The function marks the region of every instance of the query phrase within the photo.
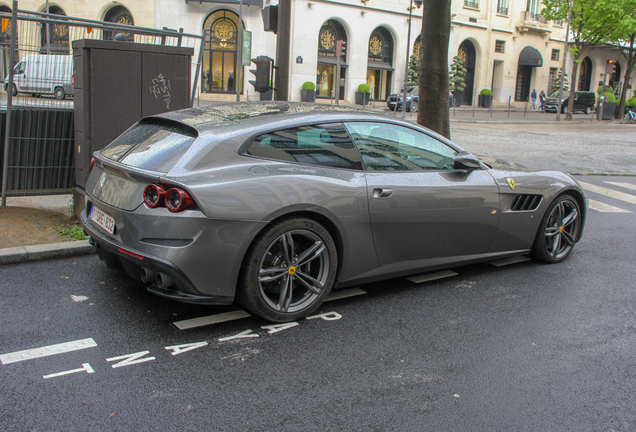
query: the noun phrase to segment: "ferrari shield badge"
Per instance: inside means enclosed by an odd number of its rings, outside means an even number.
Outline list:
[[[515,182],[513,178],[508,178],[507,180],[508,184],[512,191],[513,189],[514,191],[515,186]]]

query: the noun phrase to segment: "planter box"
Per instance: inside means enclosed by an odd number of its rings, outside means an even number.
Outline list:
[[[302,102],[315,102],[315,90],[301,90],[301,98]]]
[[[493,97],[492,95],[478,95],[478,98],[479,106],[485,108],[489,108],[491,105]]]
[[[267,91],[269,92],[260,93],[260,100],[263,101],[271,101],[273,97],[273,91],[271,90]]]
[[[364,105],[368,105],[369,101],[370,93],[366,93],[356,92],[356,104]]]
[[[603,106],[603,109],[602,120],[610,120],[614,119],[617,103],[605,102]]]

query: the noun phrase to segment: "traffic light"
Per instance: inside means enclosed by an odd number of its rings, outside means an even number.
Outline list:
[[[612,59],[608,60],[607,59],[606,69],[606,73],[609,74],[614,74],[616,69],[616,60],[610,60]]]
[[[270,90],[270,58],[266,56],[259,56],[250,60],[256,64],[256,69],[250,69],[249,71],[254,74],[256,79],[249,81],[254,87],[256,92],[265,93]]]
[[[336,57],[340,57],[345,55],[346,53],[346,41],[342,40],[337,40],[336,43]]]

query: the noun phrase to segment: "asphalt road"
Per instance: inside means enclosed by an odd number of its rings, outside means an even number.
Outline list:
[[[324,315],[279,328],[253,317],[181,330],[173,323],[228,312],[236,307],[202,307],[171,302],[149,295],[141,285],[103,267],[96,256],[0,267],[0,361],[0,430],[97,431],[164,430],[168,431],[235,430],[333,431],[354,430],[467,430],[636,431],[636,321],[635,317],[636,179],[632,177],[586,177],[581,178],[593,205],[582,240],[565,262],[552,266],[529,261],[498,267],[487,263],[453,269],[458,275],[420,284],[402,278],[357,287],[365,293],[323,304]]]

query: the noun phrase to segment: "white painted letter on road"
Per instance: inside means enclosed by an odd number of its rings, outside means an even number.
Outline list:
[[[336,312],[327,312],[329,313],[325,313],[306,317],[307,320],[315,319],[316,318],[320,318],[324,320],[329,321],[338,320],[342,318],[342,316]]]
[[[178,345],[167,347],[164,348],[167,350],[173,350],[172,354],[173,356],[195,349],[208,345],[208,342],[202,342],[193,343]]]
[[[86,363],[82,364],[82,368],[56,373],[42,376],[45,379],[47,379],[56,377],[85,371],[90,374],[90,373],[94,373],[94,371],[90,365],[90,364]]]
[[[145,351],[132,354],[115,357],[106,359],[107,362],[113,361],[124,360],[111,366],[113,368],[127,366],[148,361],[155,360],[155,357],[151,357],[141,358],[150,353],[148,351]]]
[[[271,334],[279,332],[299,325],[298,322],[289,322],[291,323],[277,324],[271,325],[261,326],[261,329],[268,330],[268,334]]]
[[[227,341],[235,339],[260,337],[259,336],[258,334],[249,334],[253,331],[251,330],[246,330],[236,335],[222,338],[219,339],[219,341]]]

